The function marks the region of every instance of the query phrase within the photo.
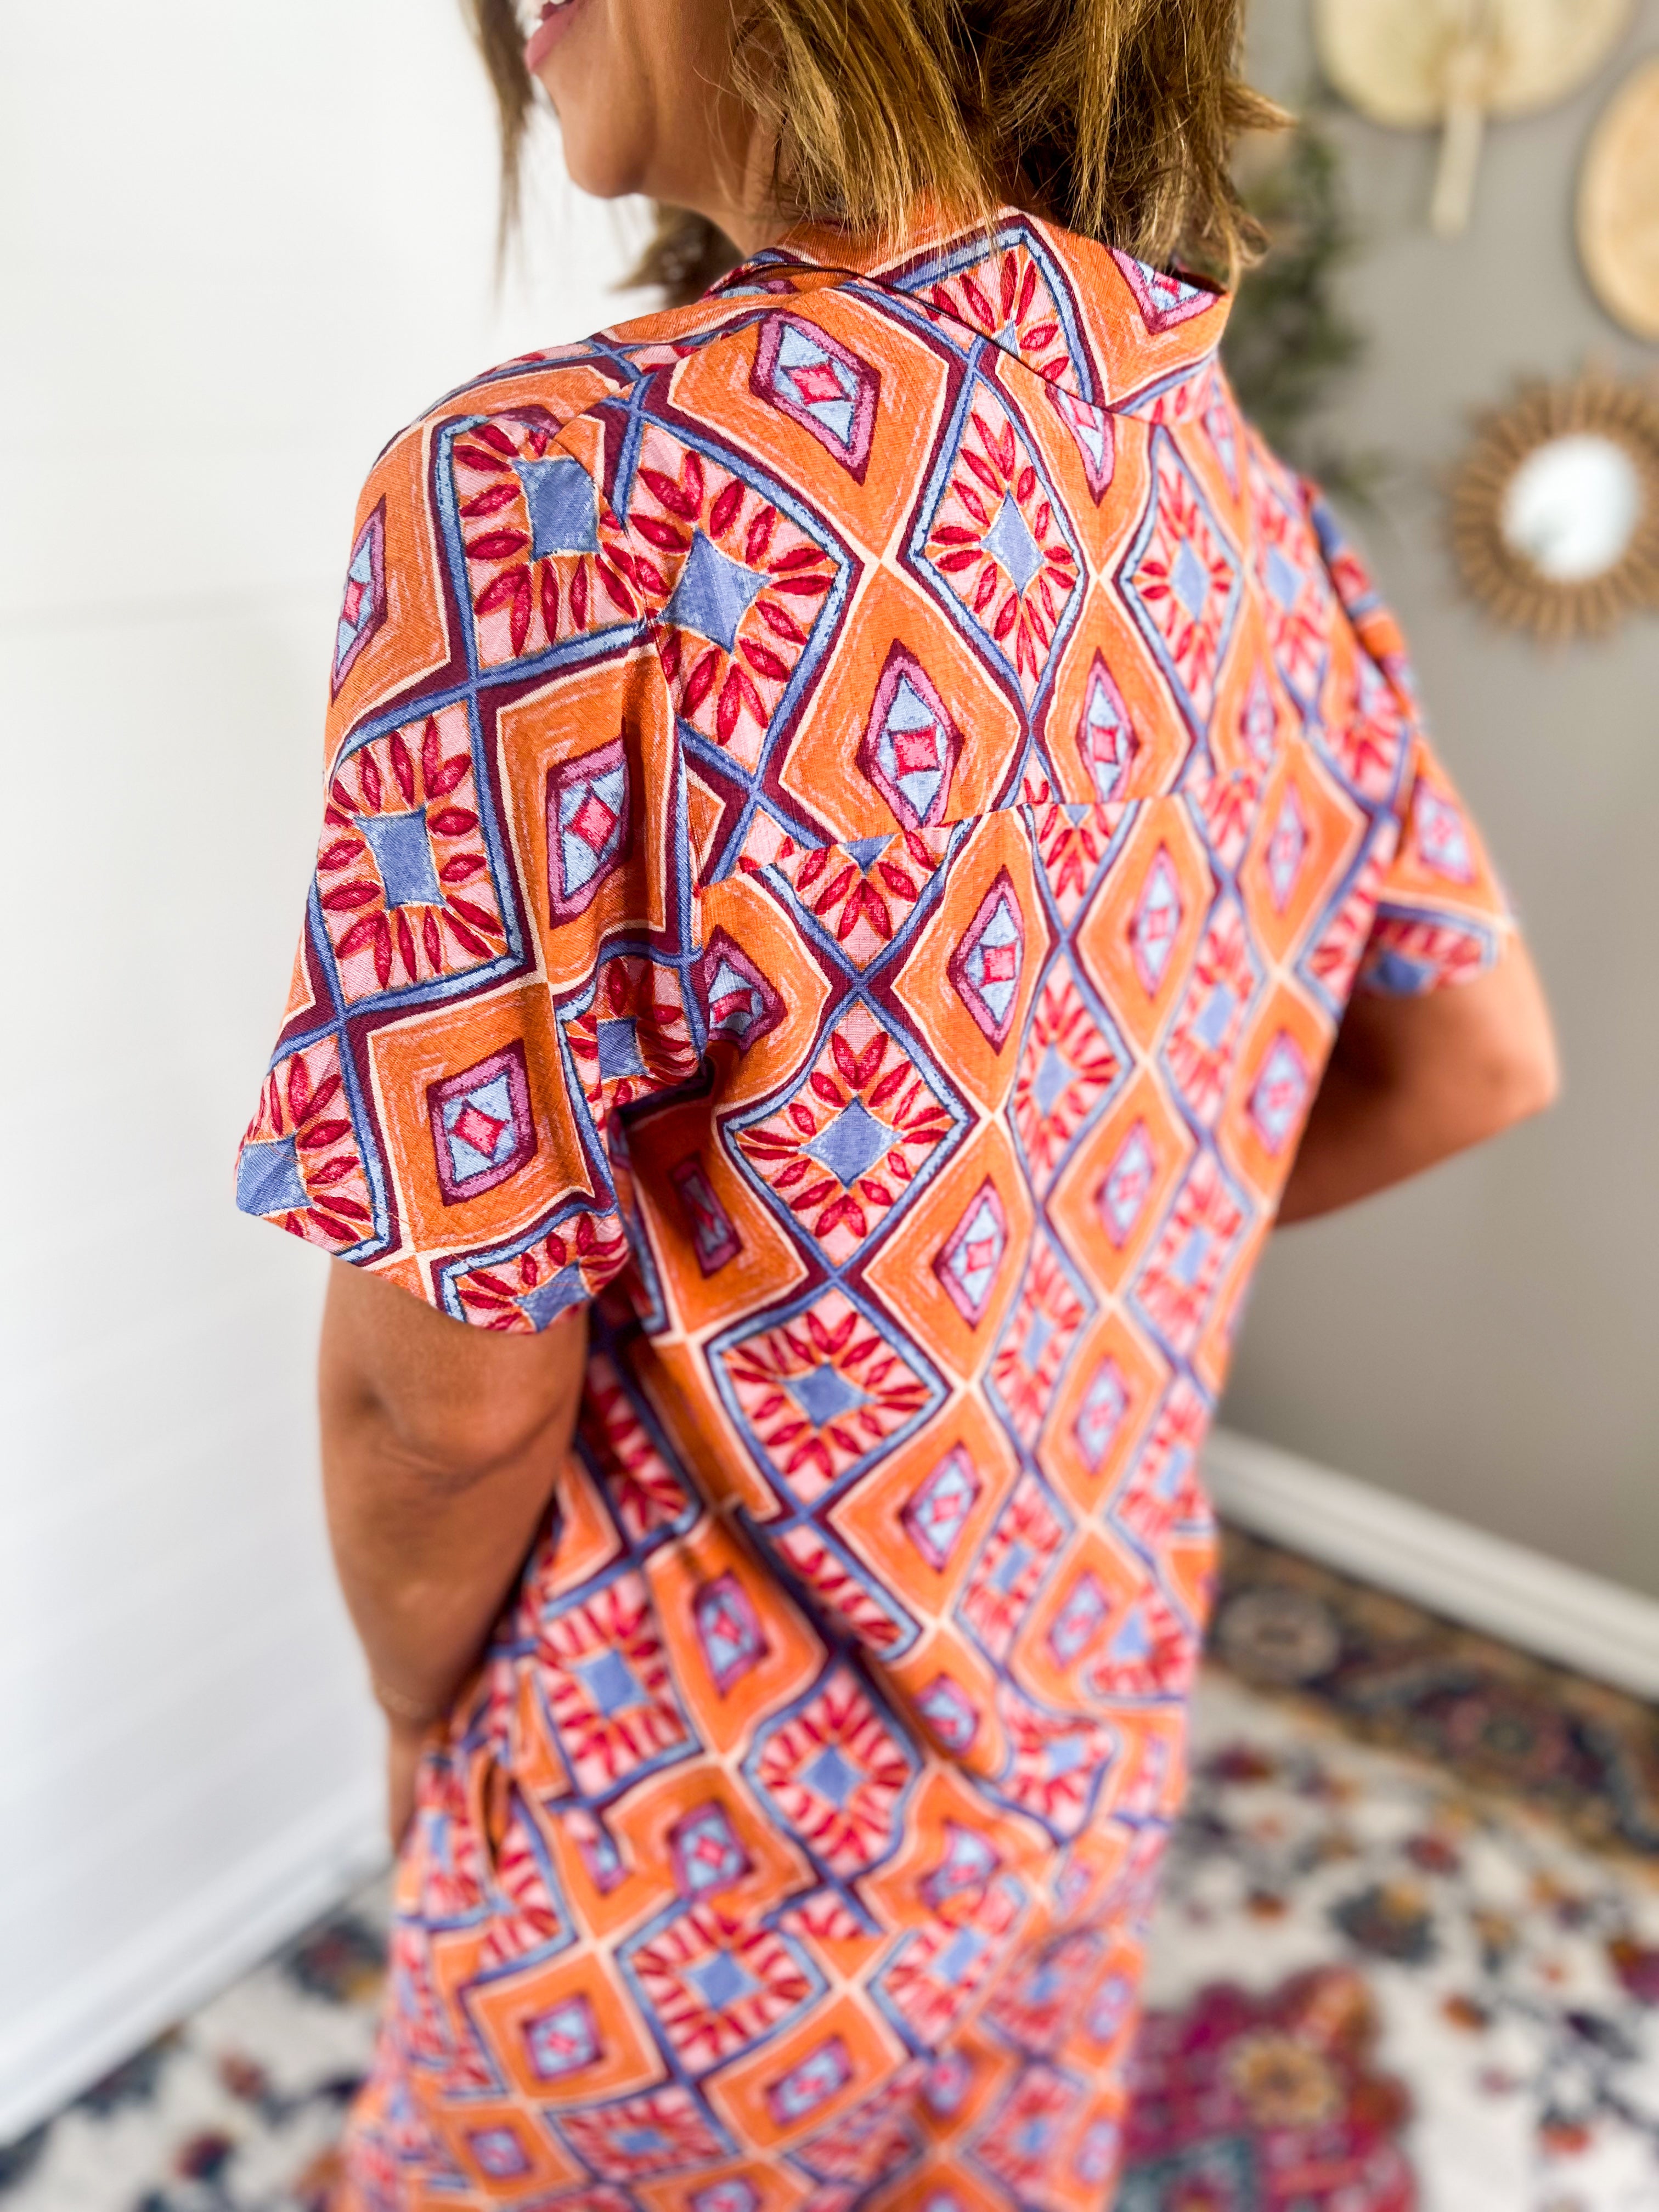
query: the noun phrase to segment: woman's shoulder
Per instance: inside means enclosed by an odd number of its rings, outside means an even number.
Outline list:
[[[577,339],[536,349],[494,364],[448,391],[387,441],[381,458],[406,440],[454,432],[457,424],[535,410],[559,428],[646,380],[672,371],[681,361],[750,331],[775,301],[760,301],[748,289],[735,293],[712,293],[685,306],[659,309],[625,319]],[[795,295],[793,320],[811,320],[811,298]]]

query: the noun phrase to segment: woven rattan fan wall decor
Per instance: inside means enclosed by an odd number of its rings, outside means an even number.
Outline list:
[[[1322,66],[1335,91],[1370,120],[1395,129],[1442,129],[1442,154],[1431,212],[1431,226],[1442,235],[1455,235],[1468,226],[1486,120],[1530,114],[1565,98],[1589,79],[1615,45],[1630,19],[1632,0],[1315,0],[1315,23]]]
[[[1548,642],[1603,635],[1633,611],[1659,610],[1659,390],[1593,371],[1563,385],[1527,385],[1513,402],[1486,416],[1449,486],[1449,526],[1454,556],[1469,588],[1498,620]]]
[[[1595,128],[1580,178],[1577,224],[1581,258],[1592,286],[1607,313],[1638,337],[1659,342],[1659,56],[1653,56],[1635,69],[1617,92]]]

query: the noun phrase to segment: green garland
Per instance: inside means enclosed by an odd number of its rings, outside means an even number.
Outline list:
[[[1223,360],[1243,412],[1281,457],[1332,490],[1369,504],[1381,466],[1377,456],[1344,454],[1320,437],[1318,418],[1366,350],[1366,335],[1344,310],[1338,295],[1337,276],[1358,249],[1341,189],[1340,155],[1312,113],[1304,113],[1284,141],[1278,158],[1244,188],[1245,203],[1268,236],[1269,250],[1239,283],[1222,349]]]

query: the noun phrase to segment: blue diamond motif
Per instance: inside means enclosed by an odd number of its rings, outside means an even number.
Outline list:
[[[1170,1273],[1188,1289],[1196,1285],[1213,1241],[1212,1232],[1201,1226],[1191,1231],[1170,1262]]]
[[[643,1077],[647,1073],[638,1044],[635,1022],[627,1018],[602,1019],[597,1024],[599,1071],[602,1078]]]
[[[675,1867],[682,1889],[691,1894],[730,1885],[746,1871],[750,1863],[722,1809],[713,1804],[684,1820],[670,1836]]]
[[[1010,1006],[1018,988],[1023,962],[1023,944],[1018,923],[1006,896],[999,903],[969,955],[966,966],[975,988],[999,1024],[1006,1023]],[[998,963],[1000,969],[1012,971],[993,977],[988,972],[992,963],[987,955],[1007,950],[1008,957]]]
[[[1042,556],[1018,506],[1007,493],[982,542],[1011,578],[1022,598],[1042,565]]]
[[[526,2021],[524,2030],[533,2069],[541,2079],[555,2079],[586,2068],[599,2056],[599,2045],[592,2016],[585,2000],[578,1997],[556,2007],[552,2011]]]
[[[979,1493],[979,1485],[961,1448],[952,1451],[909,1498],[901,1516],[912,1541],[936,1571],[944,1568],[968,1520]]]
[[[1012,1593],[1032,1556],[1030,1547],[1023,1540],[1016,1539],[1010,1546],[991,1576],[993,1584],[1006,1595]]]
[[[1282,607],[1288,610],[1295,605],[1303,587],[1302,574],[1277,545],[1270,549],[1267,557],[1266,567],[1269,588]]]
[[[1097,1474],[1109,1451],[1129,1407],[1127,1392],[1116,1364],[1108,1356],[1090,1383],[1075,1425],[1076,1435],[1091,1472]]]
[[[1040,1113],[1045,1120],[1049,1117],[1073,1077],[1073,1068],[1057,1045],[1051,1042],[1046,1048],[1034,1082],[1033,1095]]]
[[[599,550],[596,489],[587,471],[578,459],[566,454],[515,463],[532,525],[532,561],[556,554],[593,554]]]
[[[445,902],[434,862],[424,808],[396,813],[352,817],[368,843],[389,906],[393,908],[410,905],[441,905]]]
[[[1238,1002],[1237,994],[1227,983],[1217,983],[1207,995],[1193,1024],[1193,1032],[1206,1050],[1214,1051],[1222,1045]]]
[[[1109,1645],[1109,1656],[1115,1663],[1132,1662],[1145,1660],[1152,1650],[1152,1639],[1138,1604],[1118,1627]]]
[[[359,587],[359,600],[355,621],[342,612],[337,629],[336,661],[338,665],[361,634],[370,624],[377,612],[374,588],[374,541],[368,529],[348,569],[348,593],[352,584]]]
[[[714,1032],[733,1036],[742,1042],[753,1025],[765,1013],[765,1000],[749,977],[739,972],[728,960],[721,961],[709,989],[711,1023]]]
[[[1109,801],[1121,785],[1137,747],[1133,733],[1124,710],[1097,672],[1089,690],[1085,720],[1084,757],[1100,801]]]
[[[901,678],[881,729],[878,756],[882,769],[911,806],[919,820],[927,821],[948,768],[948,751],[939,728],[939,717],[906,675]]]
[[[533,1328],[539,1332],[568,1308],[584,1302],[588,1294],[579,1268],[574,1265],[564,1267],[545,1282],[538,1285],[516,1300],[520,1310],[529,1319]]]
[[[727,1953],[720,1953],[707,1962],[691,1969],[688,1977],[695,1984],[706,2004],[713,2010],[723,2010],[743,1997],[757,1993],[762,1985]]]
[[[1201,617],[1210,588],[1210,574],[1189,540],[1183,540],[1176,556],[1171,580],[1176,593],[1190,618],[1195,622]]]
[[[582,889],[614,851],[622,825],[622,812],[626,799],[626,765],[620,762],[614,768],[586,781],[568,784],[559,797],[560,842],[566,895]],[[600,837],[597,846],[592,840],[596,833]],[[611,817],[605,825],[604,815]]]
[[[821,1428],[866,1403],[866,1393],[833,1368],[826,1365],[811,1369],[787,1380],[786,1386],[812,1425]]]
[[[987,1947],[987,1939],[972,1927],[965,1927],[959,1929],[935,1963],[934,1970],[940,1978],[951,1984],[960,1984]]]
[[[803,1148],[806,1154],[848,1188],[866,1173],[893,1143],[893,1132],[872,1115],[856,1097]]]
[[[848,1760],[836,1745],[826,1746],[801,1772],[801,1779],[817,1794],[838,1808],[844,1807],[862,1778],[859,1770]]]
[[[295,1139],[290,1137],[246,1143],[238,1159],[236,1176],[236,1205],[240,1211],[253,1215],[266,1215],[307,1207],[311,1201],[298,1168]]]
[[[472,2131],[468,2138],[478,2164],[490,2178],[514,2178],[531,2172],[530,2162],[514,2132],[506,2127]]]
[[[1089,1744],[1086,1737],[1080,1733],[1054,1736],[1047,1747],[1046,1763],[1051,1773],[1056,1774],[1072,1771],[1085,1764],[1089,1755]]]
[[[1054,1334],[1054,1324],[1047,1316],[1039,1310],[1032,1316],[1028,1326],[1022,1357],[1029,1372],[1036,1374],[1044,1354]]]
[[[857,381],[848,370],[793,324],[787,324],[781,337],[774,376],[774,386],[794,405],[802,406],[830,430],[844,447],[851,445]],[[827,371],[844,397],[838,398],[807,399],[790,372],[812,368]]]
[[[982,1314],[1006,1248],[1006,1231],[996,1209],[988,1198],[983,1198],[949,1245],[949,1256],[943,1262],[956,1283],[969,1310],[969,1318],[975,1326]]]
[[[592,1701],[602,1715],[608,1717],[642,1703],[642,1694],[632,1671],[618,1652],[606,1650],[591,1659],[576,1662],[574,1669]]]
[[[458,1182],[486,1171],[511,1152],[518,1141],[510,1080],[505,1072],[476,1090],[446,1101],[441,1112],[449,1146],[453,1176]],[[457,1126],[470,1107],[500,1126],[492,1150],[487,1154],[458,1133]],[[476,1136],[480,1133],[476,1121],[467,1124]]]
[[[732,559],[700,531],[696,533],[681,575],[664,611],[664,621],[702,635],[729,653],[734,649],[739,623],[768,580],[765,576]]]

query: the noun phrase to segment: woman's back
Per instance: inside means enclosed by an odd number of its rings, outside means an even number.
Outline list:
[[[393,441],[367,490],[336,652],[327,826],[287,1025],[240,1164],[241,1203],[487,1329],[529,1331],[597,1297],[578,1447],[477,1684],[424,1773],[422,1820],[401,1873],[397,1993],[362,2138],[362,2171],[500,2193],[683,2175],[698,2212],[754,2212],[763,2169],[840,2205],[897,2165],[1053,2203],[1093,2202],[1112,2173],[1143,1889],[1180,1790],[1183,1708],[1210,1577],[1211,1529],[1194,1467],[1243,1291],[1351,991],[1419,991],[1489,963],[1508,926],[1477,840],[1417,728],[1397,635],[1322,511],[1240,422],[1215,358],[1225,300],[1012,211],[880,265],[832,232],[795,232],[691,306],[494,372]]]

